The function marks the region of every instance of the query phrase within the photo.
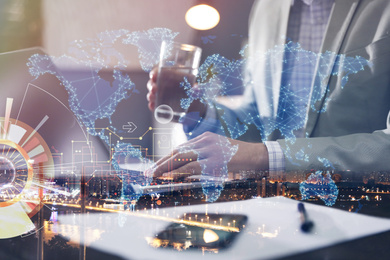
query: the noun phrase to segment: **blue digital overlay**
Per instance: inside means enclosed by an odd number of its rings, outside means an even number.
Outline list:
[[[322,171],[317,171],[309,176],[306,181],[300,183],[299,188],[302,196],[302,200],[306,200],[312,197],[318,197],[328,206],[333,206],[336,202],[339,192],[336,183],[331,179],[331,175],[327,171],[324,175]]]
[[[123,158],[132,157],[147,165],[149,161],[142,157],[142,153],[127,142],[121,141],[115,144],[110,143],[109,132],[117,130],[113,126],[103,129],[96,129],[96,120],[107,119],[111,123],[111,118],[120,102],[139,92],[130,77],[125,71],[130,61],[114,47],[118,44],[137,46],[140,67],[147,72],[158,64],[161,41],[172,42],[178,34],[166,28],[155,28],[146,31],[132,32],[125,30],[108,31],[98,34],[95,39],[77,40],[70,44],[68,53],[57,57],[38,54],[31,56],[27,64],[31,75],[37,78],[47,73],[57,77],[69,94],[69,107],[87,129],[90,135],[98,136],[113,149],[112,166],[123,179],[123,188],[131,199],[139,195],[132,196],[127,183],[142,185],[149,185],[151,177],[140,176],[139,172],[121,169],[120,162]],[[229,98],[229,93],[236,88],[250,88],[254,81],[245,72],[245,65],[261,62],[271,75],[274,58],[284,55],[283,63],[293,63],[298,69],[303,63],[318,67],[314,76],[314,86],[300,86],[309,101],[309,109],[317,113],[324,113],[331,99],[327,98],[320,111],[314,105],[325,97],[327,86],[327,78],[332,75],[341,77],[342,87],[346,87],[350,75],[358,73],[371,64],[362,57],[350,57],[327,51],[323,53],[316,53],[302,49],[299,43],[289,42],[283,45],[278,45],[264,53],[257,53],[249,57],[245,56],[247,47],[240,50],[241,59],[232,60],[215,53],[205,58],[199,69],[197,88],[192,88],[188,81],[181,84],[188,96],[180,101],[181,106],[186,109],[196,100],[216,109],[221,116],[222,124],[218,129],[224,131],[226,136],[235,139],[245,135],[250,128],[255,128],[259,131],[258,141],[265,140],[276,130],[287,140],[287,148],[284,152],[287,160],[295,161],[308,161],[310,157],[310,144],[294,154],[289,148],[289,144],[294,144],[296,140],[295,131],[304,128],[306,121],[307,107],[292,106],[290,101],[299,99],[301,95],[288,85],[281,85],[281,94],[277,108],[270,104],[269,111],[279,111],[273,116],[265,116],[253,106],[235,109],[241,116],[235,120],[230,119],[225,107],[217,102],[218,97],[223,96]],[[180,148],[181,153],[194,152],[202,170],[202,175],[209,176],[218,172],[219,176],[226,177],[228,170],[227,165],[238,149],[237,145],[232,145],[226,137],[221,136],[215,145],[219,152],[217,157],[203,154],[189,145]],[[338,192],[334,182],[317,172],[302,185],[302,197],[313,196],[320,196],[327,205],[333,205]],[[223,181],[205,180],[202,183],[203,190],[209,201],[217,200],[223,188]],[[315,185],[315,179],[328,185],[318,195],[306,185]],[[333,163],[326,158],[316,158],[327,168],[333,168]],[[108,77],[102,73],[115,60],[112,76]],[[216,37],[210,35],[201,39],[204,44],[212,44]],[[67,68],[80,67],[86,73],[75,73]],[[272,92],[271,85],[265,91]]]

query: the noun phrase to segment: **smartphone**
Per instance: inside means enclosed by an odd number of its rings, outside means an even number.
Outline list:
[[[186,213],[174,222],[169,225],[163,230],[157,234],[153,239],[149,240],[149,244],[154,247],[161,248],[171,248],[180,251],[191,249],[196,249],[204,251],[209,251],[216,252],[230,247],[236,238],[242,231],[244,229],[247,222],[247,216],[235,214],[216,214],[194,213]]]

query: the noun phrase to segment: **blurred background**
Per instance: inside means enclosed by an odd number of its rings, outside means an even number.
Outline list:
[[[99,33],[124,29],[130,32],[143,32],[155,28],[166,28],[178,34],[174,41],[196,45],[202,47],[202,61],[212,54],[219,54],[231,60],[241,58],[239,52],[246,43],[248,35],[248,19],[253,0],[211,0],[207,1],[185,0],[49,0],[0,0],[0,53],[10,52],[27,48],[40,47],[46,53],[54,57],[68,55],[71,44],[77,41],[86,41],[97,39]],[[57,194],[53,200],[48,201],[38,214],[34,215],[30,220],[38,227],[36,233],[0,240],[0,259],[85,259],[85,254],[90,259],[116,259],[113,255],[108,256],[84,246],[67,242],[57,233],[78,234],[80,227],[76,224],[71,227],[58,224],[56,215],[73,215],[81,212],[77,207],[69,208],[58,204],[83,204],[82,197],[74,196],[67,198]],[[173,142],[181,142],[169,139],[174,136],[178,140],[179,135],[172,134],[171,129],[180,129],[180,125],[164,125],[164,130],[148,131],[151,126],[157,127],[153,115],[147,107],[146,92],[146,84],[149,78],[148,72],[140,66],[139,52],[136,46],[128,44],[118,44],[115,48],[128,62],[125,69],[137,91],[129,98],[120,102],[111,118],[111,123],[108,119],[96,121],[96,127],[112,126],[118,130],[120,135],[131,140],[131,145],[143,147],[142,151],[149,149],[149,155],[162,155],[170,151]],[[120,196],[121,189],[118,180],[113,181],[105,176],[100,178],[93,176],[92,180],[87,184],[88,188],[84,191],[86,198],[85,204],[100,209],[110,205],[123,206],[115,204]],[[191,27],[184,18],[190,8],[200,4],[207,4],[214,7],[219,12],[219,21],[213,28],[206,30],[198,30]],[[199,188],[194,194],[188,191],[184,194],[173,193],[159,199],[148,196],[139,200],[139,208],[158,206],[186,205],[191,203],[185,199],[193,195],[195,203],[204,199]],[[72,176],[56,178],[54,186],[59,189],[79,188],[81,181]],[[62,73],[77,76],[92,72],[74,64],[63,69]],[[112,78],[117,61],[111,60],[99,75],[104,80]],[[51,80],[48,84],[53,88],[60,86],[61,82],[52,75],[47,75]],[[135,124],[136,128],[131,134],[122,129],[129,121]],[[102,233],[98,228],[92,230],[93,234],[86,234],[97,241]],[[10,88],[10,84],[1,84],[0,91]],[[231,94],[240,94],[243,90],[237,89]],[[238,191],[243,192],[247,187],[241,187]],[[4,66],[10,66],[3,62],[0,69]],[[165,147],[164,142],[172,143]],[[143,136],[142,141],[137,137]],[[252,193],[245,195],[251,197]],[[18,84],[12,81],[12,85]]]
[[[241,59],[239,51],[246,44],[248,31],[248,19],[253,0],[238,1],[234,0],[150,0],[146,1],[132,0],[54,0],[0,0],[0,8],[1,12],[0,21],[0,52],[5,52],[39,46],[48,54],[57,57],[68,53],[70,43],[79,40],[95,39],[100,32],[125,29],[131,32],[140,32],[155,28],[166,28],[179,33],[175,41],[196,45],[202,47],[202,60],[211,55],[217,53],[229,59]],[[139,53],[134,45],[121,45],[115,46],[128,62],[126,70],[139,93],[121,102],[112,118],[112,126],[119,129],[128,122],[132,122],[138,127],[131,135],[140,136],[151,126],[157,124],[153,119],[153,114],[147,109],[146,92],[146,83],[148,79],[148,73],[141,68],[139,61]],[[186,22],[185,15],[190,8],[200,4],[206,4],[215,8],[219,13],[219,21],[215,27],[207,30],[198,30],[193,28]],[[146,138],[136,143],[145,147],[152,148],[151,138]],[[108,75],[117,62],[113,60],[106,68]],[[81,68],[67,68],[67,70],[74,70],[74,73],[83,73]],[[106,127],[109,122],[97,122],[97,126]],[[230,94],[241,94],[242,90],[238,88]]]
[[[230,60],[241,59],[240,51],[246,44],[248,36],[248,20],[254,0],[0,0],[0,53],[35,47],[40,47],[45,53],[57,57],[68,54],[71,44],[77,41],[87,41],[96,39],[99,33],[124,29],[130,32],[143,32],[155,28],[167,28],[180,34],[173,40],[202,47],[202,61],[214,54],[219,54]],[[0,259],[85,259],[85,254],[90,259],[121,259],[65,240],[57,234],[80,234],[79,225],[67,226],[58,224],[57,215],[74,215],[80,212],[79,205],[81,201],[78,196],[67,197],[56,194],[41,211],[31,219],[37,226],[36,233],[8,239],[0,239]],[[162,156],[170,151],[173,143],[182,141],[184,137],[171,131],[180,131],[180,125],[170,125],[158,126],[147,106],[146,93],[146,84],[149,78],[148,71],[141,67],[139,53],[135,45],[127,44],[118,44],[115,48],[128,62],[125,69],[137,91],[129,98],[120,102],[111,118],[111,122],[107,120],[96,120],[96,127],[114,126],[122,137],[131,139],[132,144],[149,150],[149,154]],[[341,193],[335,207],[352,212],[369,213],[389,217],[390,184],[390,174],[375,172],[363,175],[348,171],[333,175]],[[297,200],[301,199],[299,183],[307,178],[310,173],[304,172],[294,172],[283,182],[274,181],[263,178],[259,180],[250,180],[244,183],[233,182],[226,186],[219,201],[227,201],[248,199],[254,197],[269,197],[283,195]],[[86,203],[90,208],[88,212],[100,212],[108,209],[123,210],[124,205],[118,203],[121,190],[120,182],[116,179],[93,177],[84,193],[87,197]],[[183,191],[170,191],[160,197],[143,196],[132,209],[158,208],[189,205],[205,202],[202,190],[187,188]],[[215,27],[205,30],[193,29],[186,20],[186,14],[191,7],[205,3],[215,8],[219,14],[219,20]],[[102,217],[95,229],[91,229],[87,235],[93,240],[100,240],[106,224],[117,226],[112,219]],[[111,60],[100,76],[103,80],[112,78],[112,72],[117,64],[115,60]],[[62,179],[53,185],[58,188],[67,189],[71,186],[80,186],[81,181],[68,178],[70,185]],[[72,75],[88,73],[83,67],[76,64],[65,69]],[[123,128],[130,122],[137,126],[130,134]],[[243,88],[236,88],[230,95],[240,95]],[[149,131],[151,126],[168,130]],[[1,84],[0,91],[12,86],[5,84]],[[317,198],[310,200],[314,203],[324,204]],[[59,82],[52,87],[60,86],[60,82],[54,77]],[[202,18],[197,19],[204,22]]]
[[[140,31],[158,27],[167,28],[180,33],[178,40],[184,42],[197,45],[202,45],[204,57],[216,52],[226,56],[238,57],[238,52],[247,36],[248,17],[253,0],[236,1],[232,0],[150,0],[146,1],[128,0],[86,0],[82,1],[72,0],[0,0],[1,17],[0,32],[1,38],[0,51],[3,52],[36,46],[42,46],[50,55],[61,55],[67,52],[69,43],[75,40],[95,38],[98,33],[108,30],[126,29],[130,31]],[[209,30],[195,30],[188,25],[185,20],[185,15],[189,8],[199,4],[208,4],[217,9],[220,15],[220,20],[217,26]],[[202,42],[202,37],[212,35],[218,36],[211,44]],[[129,50],[125,55],[130,60],[138,60],[137,54]],[[135,62],[132,69],[137,70]],[[236,39],[232,36],[237,35]]]

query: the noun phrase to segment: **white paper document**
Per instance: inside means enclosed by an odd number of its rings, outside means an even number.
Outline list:
[[[282,197],[260,198],[251,200],[208,204],[191,206],[145,210],[128,214],[121,213],[91,214],[82,215],[78,217],[70,216],[60,216],[60,225],[80,223],[86,231],[100,229],[99,236],[94,239],[87,237],[83,238],[78,234],[61,234],[74,241],[84,241],[94,248],[129,259],[198,259],[267,259],[291,255],[304,252],[388,230],[390,230],[390,219],[373,217],[344,211],[325,206],[321,206],[305,203],[305,207],[308,215],[315,225],[311,233],[303,233],[300,229],[300,215],[297,208],[298,201]],[[248,221],[246,226],[237,237],[230,248],[221,250],[217,253],[203,252],[199,250],[190,250],[178,251],[166,248],[153,248],[147,243],[146,238],[152,237],[171,223],[166,220],[177,218],[185,213],[193,212],[203,213],[234,214],[248,215]]]

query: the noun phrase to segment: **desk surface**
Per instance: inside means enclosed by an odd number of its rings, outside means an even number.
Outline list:
[[[313,250],[320,249],[314,252],[324,252],[332,246],[332,253],[344,252],[335,245],[339,244],[343,248],[353,247],[354,241],[360,241],[362,237],[373,235],[390,230],[390,219],[380,218],[351,213],[328,207],[314,205],[306,203],[306,208],[310,217],[315,223],[315,228],[311,234],[302,233],[299,229],[299,214],[297,210],[297,201],[280,197],[274,197],[232,202],[149,210],[133,214],[119,214],[115,213],[82,215],[77,218],[67,216],[60,218],[60,222],[65,224],[78,222],[84,224],[86,228],[93,228],[95,224],[105,222],[109,224],[98,240],[91,243],[91,247],[128,259],[162,259],[166,258],[173,259],[222,259],[259,259],[301,257],[308,254],[313,254]],[[172,249],[157,249],[150,247],[146,241],[146,237],[151,237],[163,229],[169,224],[162,217],[175,218],[187,212],[196,212],[244,214],[248,216],[248,224],[229,249],[221,250],[218,254],[189,250],[179,252]],[[63,234],[73,240],[80,241],[80,235]],[[390,237],[388,232],[378,236]]]

